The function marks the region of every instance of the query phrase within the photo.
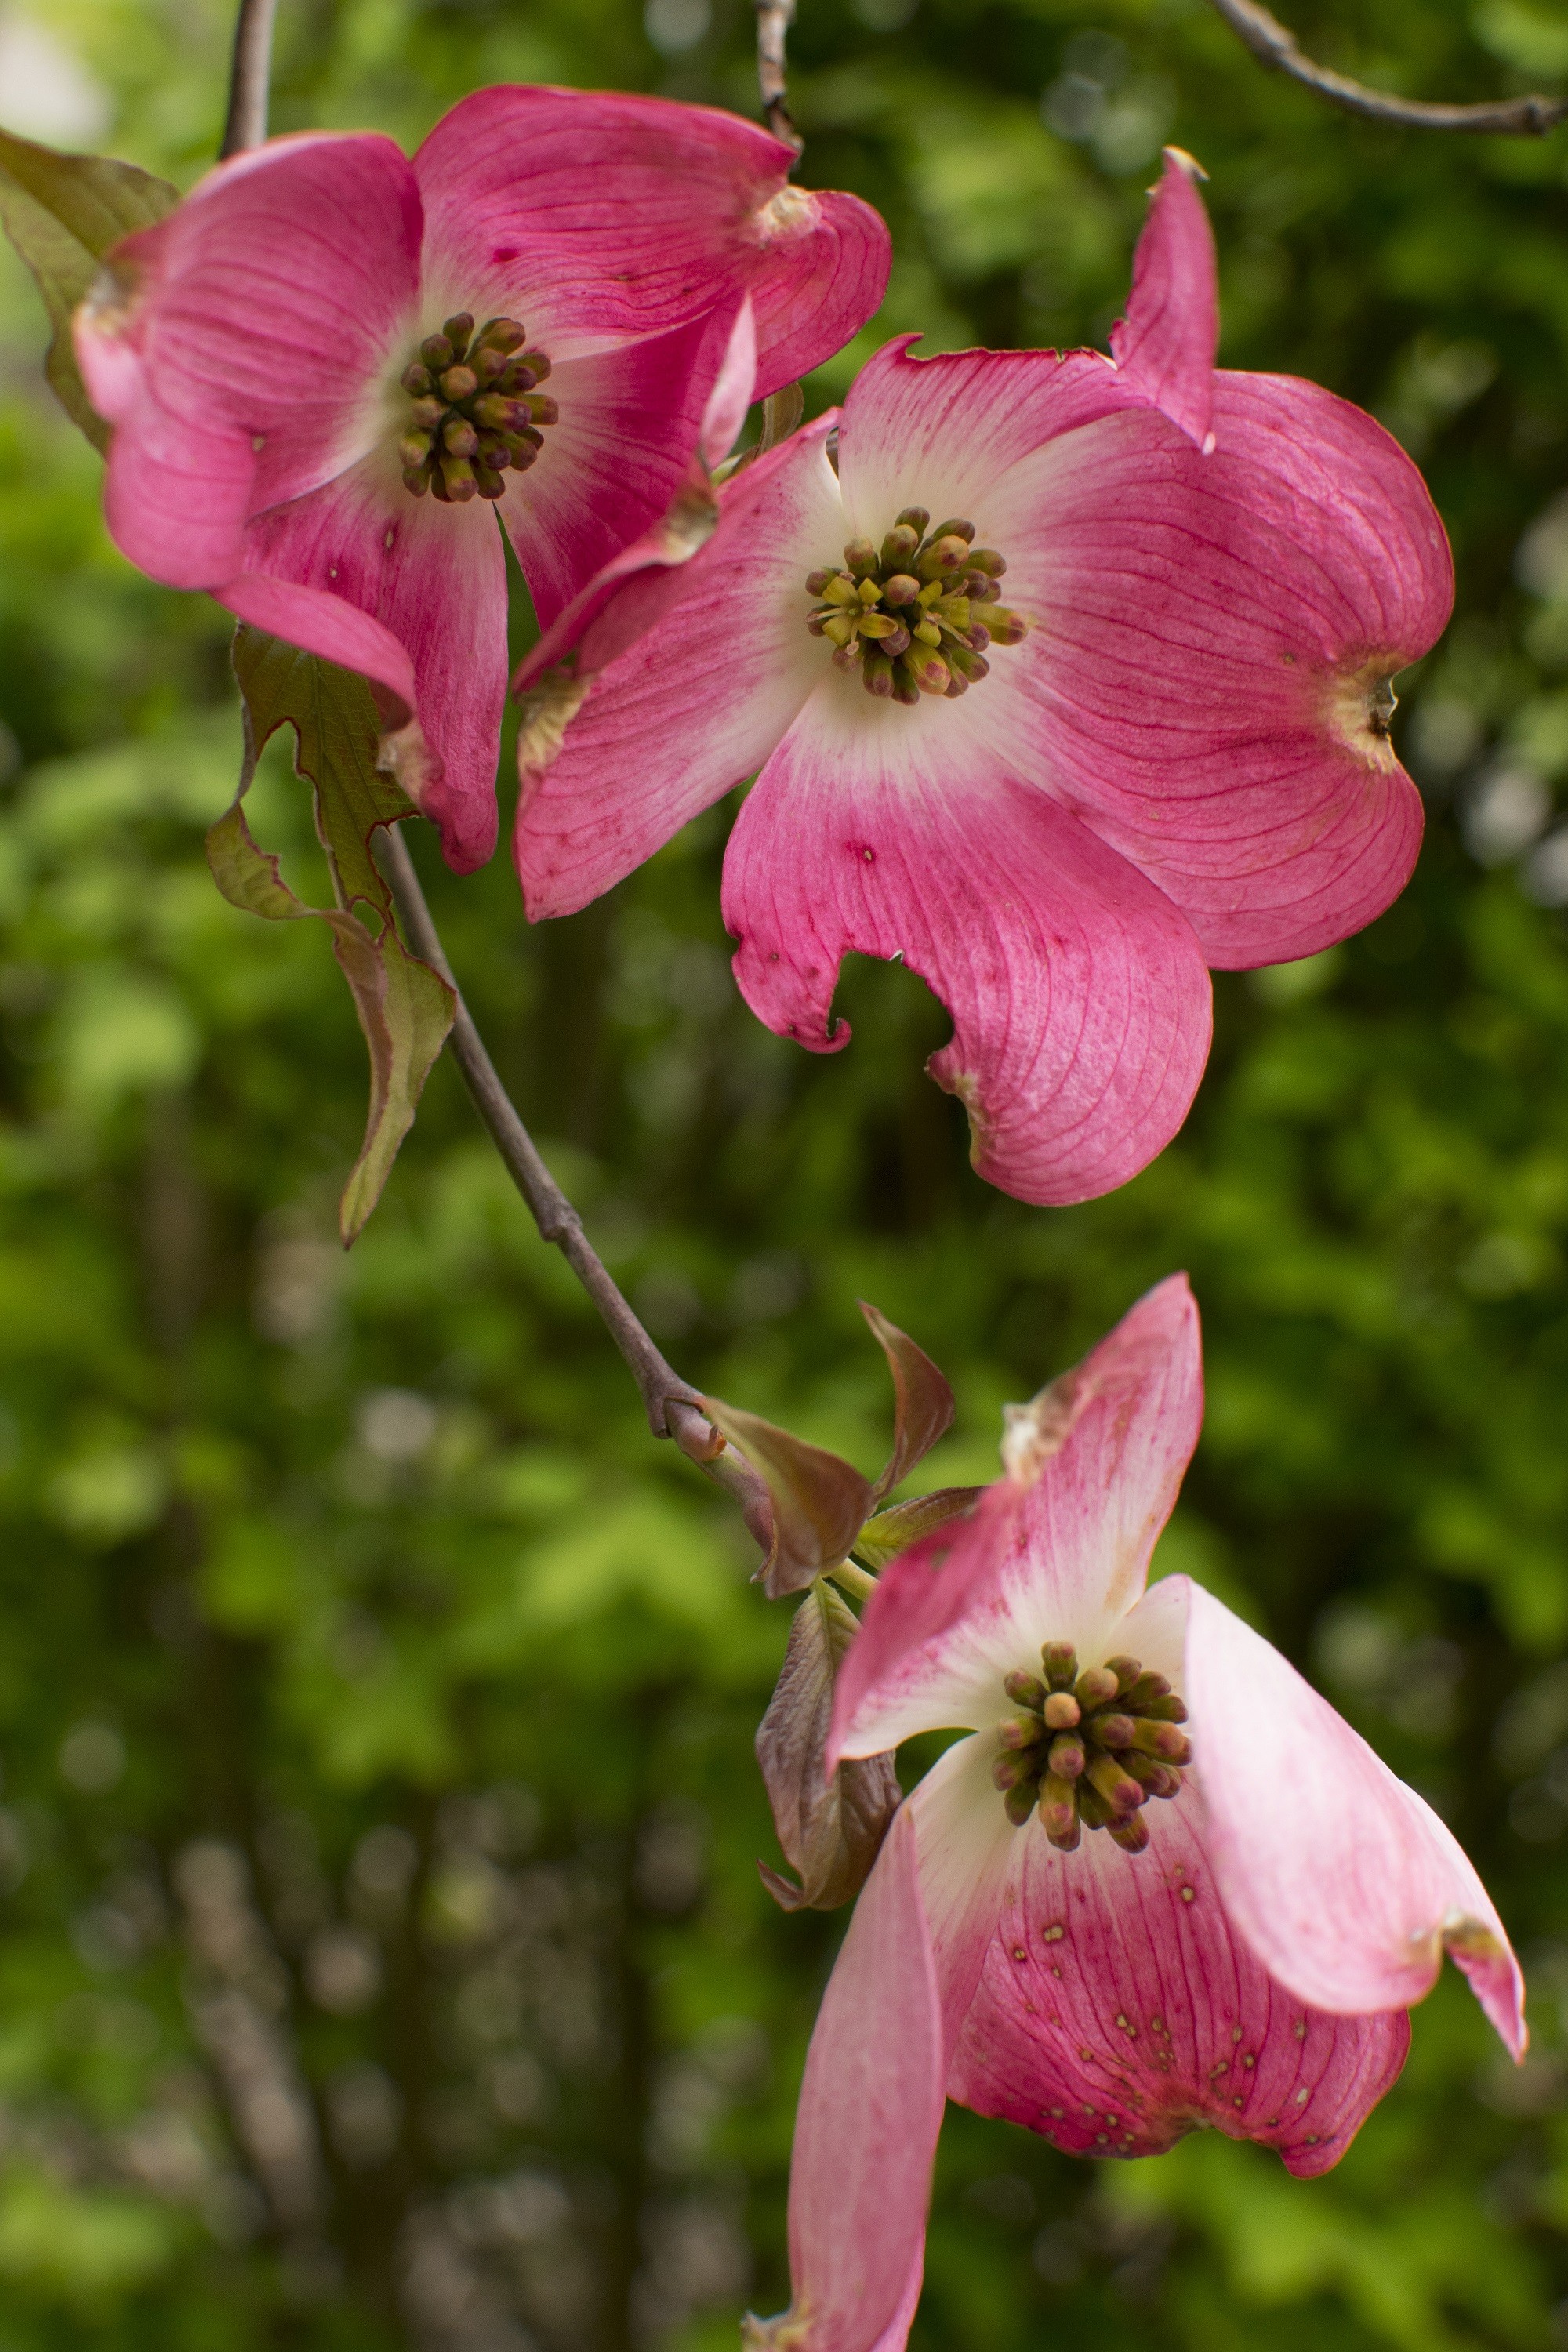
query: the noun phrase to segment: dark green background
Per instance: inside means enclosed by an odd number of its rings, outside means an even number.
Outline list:
[[[521,1211],[444,1066],[374,1223],[345,1262],[331,1221],[363,1112],[363,1051],[323,935],[231,913],[206,877],[200,833],[228,796],[238,747],[221,614],[134,578],[98,523],[98,464],[40,391],[41,312],[14,265],[0,280],[0,2349],[552,2352],[732,2347],[738,2309],[783,2302],[783,2194],[799,2061],[840,1921],[776,1913],[752,1866],[774,1848],[749,1747],[787,1625],[747,1584],[748,1550],[719,1500],[648,1439],[610,1345]],[[885,1377],[853,1303],[869,1295],[945,1364],[961,1413],[931,1481],[992,1475],[1000,1408],[1069,1362],[1154,1278],[1186,1265],[1207,1320],[1210,1416],[1163,1565],[1189,1568],[1265,1627],[1449,1818],[1487,1875],[1531,1969],[1535,2052],[1515,2075],[1451,1975],[1418,2016],[1410,2068],[1338,2172],[1295,2185],[1268,2155],[1205,2136],[1140,2167],[1076,2165],[1004,2126],[949,2119],[918,2347],[961,2352],[1064,2341],[1439,2352],[1568,2343],[1568,1664],[1567,954],[1551,898],[1568,859],[1530,849],[1568,759],[1568,523],[1535,529],[1568,478],[1568,141],[1463,142],[1354,125],[1263,74],[1198,0],[804,0],[793,51],[807,181],[859,189],[890,219],[899,257],[880,336],[924,326],[932,343],[1101,341],[1117,312],[1158,140],[1173,135],[1210,169],[1230,364],[1304,371],[1374,408],[1426,466],[1458,554],[1460,614],[1397,721],[1432,815],[1408,895],[1362,939],[1304,967],[1220,982],[1214,1063],[1183,1138],[1123,1194],[1068,1213],[1020,1208],[971,1176],[959,1110],[920,1074],[946,1023],[910,975],[860,964],[844,977],[852,1048],[816,1061],[761,1031],[733,995],[717,905],[722,810],[584,916],[530,936],[506,866],[455,885],[418,845],[457,964],[508,1076],[623,1281],[688,1375],[878,1466],[887,1435]],[[752,108],[746,8],[655,0],[662,55],[626,0],[282,0],[276,126],[377,124],[413,140],[463,90],[505,77],[629,85]],[[229,27],[210,1],[52,0],[47,17],[114,97],[110,149],[188,181],[216,144]],[[1542,0],[1302,0],[1297,27],[1330,60],[1426,96],[1487,95],[1568,74],[1568,13]],[[269,768],[253,817],[303,887],[324,887],[300,786]]]

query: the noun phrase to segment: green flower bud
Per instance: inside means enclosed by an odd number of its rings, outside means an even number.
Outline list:
[[[445,400],[455,403],[465,399],[478,390],[478,380],[472,370],[464,364],[455,364],[446,369],[440,375],[438,387]]]
[[[911,506],[901,510],[896,519],[896,527],[904,527],[912,530],[917,534],[917,543],[926,531],[930,522],[930,513],[928,509]]]
[[[405,368],[399,381],[403,389],[412,396],[416,397],[429,394],[433,389],[433,380],[428,369],[418,362],[413,362]]]
[[[472,315],[465,311],[455,314],[443,322],[442,334],[451,347],[455,357],[460,356],[465,352],[473,331],[474,322]]]
[[[452,364],[455,356],[451,345],[443,335],[433,334],[423,341],[420,346],[420,358],[433,377],[437,377]]]
[[[1047,1684],[1054,1690],[1064,1690],[1071,1687],[1076,1679],[1078,1671],[1075,1650],[1071,1643],[1058,1642],[1044,1644],[1042,1650],[1042,1662]]]
[[[1005,1809],[1008,1818],[1015,1827],[1023,1827],[1028,1821],[1035,1809],[1037,1783],[1027,1780],[1008,1792],[1005,1800]]]

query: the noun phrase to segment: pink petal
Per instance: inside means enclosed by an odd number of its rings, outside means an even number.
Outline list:
[[[1196,1799],[1191,1790],[1142,1809],[1152,1843],[1132,1857],[1096,1832],[1068,1855],[1053,1850],[1037,1821],[1015,1834],[1005,1899],[949,2076],[950,2096],[978,2112],[1023,2124],[1068,2152],[1100,2157],[1155,2155],[1200,2125],[1276,2147],[1291,2172],[1307,2177],[1330,2169],[1400,2072],[1409,2042],[1409,2018],[1401,2011],[1350,2018],[1314,2011],[1274,1982],[1226,1916]]]
[[[1004,1453],[1008,1475],[986,1492],[974,1517],[945,1527],[893,1561],[879,1579],[838,1675],[828,1769],[842,1757],[879,1753],[920,1732],[956,1724],[981,1729],[1010,1711],[1001,1680],[1013,1668],[1037,1671],[1042,1643],[1068,1639],[1088,1665],[1132,1644],[1121,1620],[1142,1590],[1153,1546],[1172,1509],[1202,1421],[1202,1370],[1196,1310],[1184,1276],[1173,1276],[1149,1292],[1079,1366],[1051,1384],[1027,1407],[1011,1407]]]
[[[90,395],[115,427],[106,496],[110,529],[131,561],[174,585],[216,587],[237,565],[238,537],[248,514],[320,485],[365,452],[381,428],[374,385],[416,293],[421,214],[410,164],[395,144],[377,134],[304,134],[279,140],[217,168],[164,221],[123,241],[110,257],[116,283],[107,281],[78,315],[77,347]]]
[[[950,2065],[963,2021],[975,1998],[1006,1894],[1016,1837],[990,1777],[995,1746],[987,1734],[956,1743],[942,1756],[911,1793],[904,1807],[916,1831],[921,1898],[927,1924],[943,2021],[944,2047]]]
[[[1111,351],[1123,377],[1176,425],[1199,449],[1212,448],[1214,362],[1219,333],[1215,246],[1210,222],[1196,186],[1202,169],[1181,149],[1166,148],[1163,176],[1137,248],[1126,317],[1111,331]]]
[[[980,541],[1010,551],[1016,517],[1011,505],[996,497],[996,485],[1013,467],[1045,444],[1116,410],[1142,407],[1142,397],[1100,353],[973,351],[922,359],[911,353],[919,336],[903,335],[883,346],[862,368],[845,400],[838,468],[850,530],[879,541],[904,506],[924,505],[934,520],[959,516],[974,521]]]
[[[1407,879],[1421,839],[1421,801],[1370,715],[1378,688],[1435,642],[1451,604],[1451,566],[1441,525],[1415,468],[1373,420],[1320,389],[1295,380],[1221,374],[1215,379],[1217,449],[1206,459],[1148,412],[1108,417],[1015,467],[994,490],[1009,524],[1007,597],[1037,625],[1008,658],[1006,693],[967,699],[1000,752],[1045,766],[1054,792],[1184,908],[1211,964],[1234,967],[1306,955],[1373,919]]]
[[[849,1033],[828,1023],[839,961],[850,950],[901,961],[926,981],[954,1018],[954,1039],[930,1062],[931,1076],[966,1103],[978,1173],[1017,1197],[1045,1204],[1080,1201],[1116,1188],[1147,1164],[1180,1126],[1202,1073],[1211,1030],[1208,979],[1188,926],[1167,899],[1071,816],[985,751],[967,704],[928,699],[916,710],[877,701],[824,660],[825,677],[741,810],[726,856],[723,908],[740,987],[760,1019],[816,1052],[838,1050]]]
[[[416,499],[403,488],[394,457],[379,453],[321,491],[258,518],[247,539],[245,574],[226,589],[224,603],[310,651],[361,669],[379,687],[395,721],[410,712],[416,718],[434,765],[427,776],[404,775],[423,809],[441,828],[444,854],[456,871],[469,871],[490,855],[496,836],[495,778],[507,673],[505,567],[500,533],[484,502],[444,506],[431,499]]]
[[[710,471],[723,463],[739,437],[755,394],[758,347],[755,311],[749,296],[742,297],[727,336],[719,372],[706,401],[699,439],[699,454],[702,466]]]
[[[738,372],[750,375],[738,301],[729,303],[653,338],[556,364],[548,383],[561,411],[534,465],[523,475],[509,472],[500,510],[531,593],[542,626],[548,628],[579,591],[641,534],[660,523],[689,479],[701,440],[735,425]]]
[[[900,2352],[918,2297],[931,2167],[943,2110],[944,2050],[937,1979],[917,1874],[915,1828],[906,1809],[897,1816],[852,1918],[818,2016],[805,2065],[792,2159],[789,2231],[794,2301],[788,2321],[774,2324],[793,2352]]]
[[[721,520],[709,543],[678,572],[650,546],[629,553],[629,585],[612,577],[613,600],[595,583],[568,626],[583,635],[582,663],[591,672],[611,646],[626,646],[596,675],[557,755],[545,765],[526,730],[519,752],[525,770],[516,835],[516,859],[531,919],[575,911],[633,870],[686,823],[754,771],[770,753],[820,675],[825,647],[805,629],[806,572],[837,552],[847,533],[837,485],[822,446],[834,420],[829,415],[741,472],[721,493]]]
[[[479,90],[447,113],[417,152],[414,166],[427,213],[431,267],[466,308],[520,315],[556,358],[672,329],[749,289],[758,314],[760,398],[826,358],[850,338],[880,300],[889,268],[889,234],[877,215],[857,199],[788,188],[791,152],[761,128],[720,110],[647,98],[515,86]]]
[[[1184,1693],[1188,1704],[1215,1874],[1229,1917],[1274,1978],[1301,2000],[1339,2014],[1407,2009],[1431,1990],[1446,1948],[1468,1978],[1486,2013],[1516,2058],[1525,2048],[1522,1979],[1501,1923],[1469,1861],[1439,1819],[1267,1642],[1195,1583],[1172,1579],[1184,1589],[1188,1610]]]

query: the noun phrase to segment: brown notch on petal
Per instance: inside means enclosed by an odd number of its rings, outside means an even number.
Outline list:
[[[843,1458],[805,1442],[756,1415],[706,1397],[701,1407],[717,1428],[750,1461],[767,1486],[773,1503],[775,1526],[773,1547],[755,1575],[770,1598],[779,1598],[809,1586],[821,1572],[845,1561],[872,1507],[874,1496],[868,1482]]]
[[[764,1885],[784,1909],[832,1909],[852,1900],[867,1879],[901,1796],[891,1753],[843,1762],[828,1782],[823,1769],[837,1668],[858,1627],[854,1612],[830,1584],[818,1580],[797,1610],[776,1687],[754,1740],[782,1852],[801,1881],[797,1886],[763,1862],[757,1865]]]
[[[895,1420],[893,1453],[873,1488],[877,1503],[895,1487],[951,1428],[955,1416],[955,1401],[947,1379],[917,1344],[869,1303],[860,1299],[859,1308],[887,1357],[895,1389]]]
[[[1375,655],[1352,667],[1330,672],[1326,684],[1330,729],[1369,767],[1389,772],[1399,764],[1389,738],[1390,723],[1398,701],[1392,684],[1394,673],[1385,655]]]
[[[1026,1405],[1004,1405],[1003,1462],[1008,1475],[1023,1486],[1033,1485],[1047,1459],[1061,1450],[1092,1392],[1084,1381],[1081,1365],[1068,1371],[1046,1386]]]

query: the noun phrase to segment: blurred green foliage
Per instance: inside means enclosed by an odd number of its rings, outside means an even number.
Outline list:
[[[324,937],[246,919],[218,900],[199,847],[238,763],[224,616],[133,577],[98,523],[98,463],[41,393],[42,310],[15,267],[0,277],[0,2350],[595,2352],[731,2347],[739,2307],[784,2301],[783,2201],[795,2084],[838,1922],[778,1915],[752,1867],[774,1847],[748,1750],[787,1628],[748,1586],[749,1549],[719,1499],[644,1433],[625,1372],[563,1270],[535,1238],[444,1065],[371,1228],[344,1259],[332,1212],[363,1120],[361,1042]],[[920,1075],[946,1024],[910,974],[858,965],[843,985],[856,1043],[819,1062],[763,1034],[734,999],[718,911],[721,810],[600,906],[531,937],[505,866],[458,885],[422,857],[457,965],[508,1076],[618,1275],[687,1375],[877,1466],[887,1433],[885,1375],[853,1305],[870,1296],[945,1364],[961,1408],[929,1483],[991,1475],[1000,1406],[1071,1361],[1153,1278],[1185,1264],[1207,1318],[1210,1417],[1163,1565],[1188,1567],[1268,1629],[1450,1819],[1486,1874],[1531,1967],[1536,2052],[1514,2074],[1451,1976],[1419,2016],[1408,2073],[1334,2175],[1297,2185],[1266,2154],[1206,2137],[1142,2167],[1078,2166],[1007,2127],[957,2116],[945,2135],[919,2347],[932,2352],[1137,2332],[1184,2348],[1437,2352],[1568,2344],[1568,840],[1552,816],[1568,746],[1568,143],[1439,141],[1352,123],[1262,73],[1195,0],[802,0],[794,86],[812,181],[859,188],[890,218],[900,257],[883,318],[809,390],[820,407],[882,334],[921,326],[942,344],[1101,339],[1117,311],[1157,142],[1173,135],[1211,171],[1230,364],[1302,371],[1374,407],[1426,466],[1457,543],[1460,614],[1400,714],[1432,822],[1415,885],[1366,936],[1307,965],[1221,983],[1215,1062],[1186,1133],[1126,1192],[1070,1213],[1026,1211],[973,1180],[958,1109]],[[752,108],[743,0],[282,0],[275,127],[377,124],[413,141],[465,89],[508,76],[641,87]],[[216,144],[230,25],[213,0],[11,0],[0,37],[57,43],[54,121],[185,183]],[[1568,75],[1568,27],[1550,0],[1300,0],[1295,27],[1324,59],[1417,95],[1470,97]],[[253,819],[306,896],[326,894],[300,786],[269,760]]]

